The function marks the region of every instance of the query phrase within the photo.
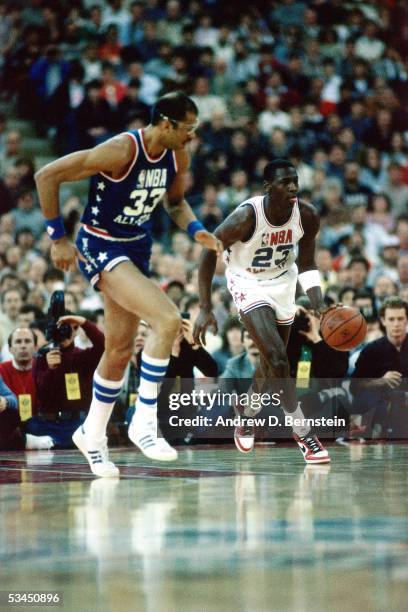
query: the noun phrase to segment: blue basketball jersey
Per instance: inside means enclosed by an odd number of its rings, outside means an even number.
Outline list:
[[[150,238],[152,223],[152,214],[156,206],[162,201],[167,189],[171,186],[177,171],[177,165],[175,152],[166,148],[158,158],[151,158],[147,152],[142,129],[125,132],[134,141],[135,149],[135,155],[125,175],[115,180],[103,172],[91,177],[88,202],[81,219],[86,232],[113,240],[141,240],[145,237]]]

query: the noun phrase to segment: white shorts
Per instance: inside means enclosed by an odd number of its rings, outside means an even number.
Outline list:
[[[275,279],[269,280],[248,279],[226,270],[227,285],[237,309],[240,313],[245,314],[257,308],[265,306],[269,306],[275,311],[277,323],[281,325],[292,325],[296,311],[295,300],[296,286],[298,274],[296,265]]]

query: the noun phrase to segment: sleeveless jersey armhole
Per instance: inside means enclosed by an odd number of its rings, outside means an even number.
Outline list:
[[[128,136],[133,144],[133,158],[124,174],[118,178],[114,178],[103,172],[99,172],[103,177],[113,182],[120,182],[128,176],[136,162],[138,157],[139,152],[139,148],[137,140],[135,136],[130,132],[125,132],[122,134]]]
[[[251,206],[254,212],[255,218],[255,222],[254,229],[249,238],[246,239],[241,241],[242,244],[246,244],[250,242],[255,235],[257,231],[258,227],[258,217],[257,208],[254,203],[250,201],[245,201],[247,202],[243,202],[240,206],[249,205]]]

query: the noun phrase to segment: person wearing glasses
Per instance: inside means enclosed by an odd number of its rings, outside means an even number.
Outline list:
[[[135,413],[128,431],[131,441],[150,459],[168,461],[176,459],[178,454],[157,432],[157,391],[166,371],[172,346],[181,326],[180,314],[176,307],[148,276],[153,210],[162,203],[171,219],[197,242],[207,248],[219,253],[222,248],[220,242],[198,221],[184,197],[184,180],[190,162],[185,147],[192,139],[198,126],[198,112],[195,103],[182,92],[172,92],[159,99],[152,109],[151,124],[142,129],[124,132],[89,150],[74,152],[43,167],[35,175],[41,208],[46,221],[47,232],[52,240],[51,255],[55,267],[68,271],[74,269],[77,260],[81,271],[94,287],[103,293],[105,308],[105,350],[93,377],[93,397],[86,421],[73,434],[73,441],[88,461],[94,475],[102,477],[116,477],[120,470],[109,460],[106,439],[106,428],[116,399],[120,393],[127,364],[132,354],[134,338],[141,318],[152,327],[142,354],[140,383]],[[89,197],[75,245],[67,238],[59,208],[59,187],[62,182],[80,180],[90,177]]]

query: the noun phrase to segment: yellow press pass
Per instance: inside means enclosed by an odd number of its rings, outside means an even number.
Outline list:
[[[25,421],[32,417],[32,399],[30,394],[19,394],[18,397],[19,414],[20,414],[21,421]]]
[[[311,368],[311,361],[299,361],[298,363],[296,379],[296,388],[308,388],[309,384]]]
[[[78,373],[66,373],[65,376],[66,395],[68,400],[77,400],[81,399],[80,385]]]

